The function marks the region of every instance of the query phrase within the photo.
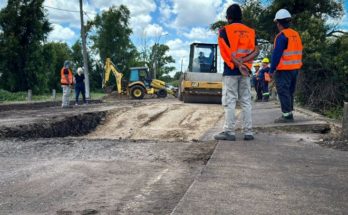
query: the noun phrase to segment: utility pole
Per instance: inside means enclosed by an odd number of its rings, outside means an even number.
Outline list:
[[[81,30],[82,45],[83,53],[84,71],[85,78],[86,96],[87,99],[90,99],[90,89],[89,80],[88,63],[87,53],[86,42],[86,34],[84,26],[83,8],[83,0],[79,0],[80,6],[80,12]]]
[[[181,73],[183,73],[183,58],[181,58]]]
[[[154,57],[154,66],[153,64],[154,70],[154,74],[153,79],[156,79],[157,77],[156,78],[157,74],[157,62],[158,64],[157,59],[157,43],[155,43],[154,48],[154,55],[153,53]]]

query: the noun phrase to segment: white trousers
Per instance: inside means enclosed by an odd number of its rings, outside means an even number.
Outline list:
[[[222,102],[224,108],[225,114],[225,120],[223,128],[225,132],[230,132],[231,134],[235,134],[236,118],[235,114],[236,104],[238,98],[243,111],[243,129],[244,135],[253,135],[252,128],[252,120],[251,89],[250,78],[243,76],[224,76],[223,79]]]

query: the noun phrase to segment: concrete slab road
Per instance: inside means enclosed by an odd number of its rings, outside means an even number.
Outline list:
[[[319,136],[304,134],[258,134],[254,142],[246,142],[240,141],[234,142],[220,141],[207,165],[196,179],[172,213],[173,214],[273,214],[347,214],[348,208],[348,156],[346,152],[321,147],[312,142]]]

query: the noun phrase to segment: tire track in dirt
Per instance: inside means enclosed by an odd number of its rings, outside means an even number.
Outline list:
[[[174,104],[156,103],[144,106],[134,107],[122,112],[115,113],[107,117],[108,119],[93,132],[86,136],[87,138],[96,139],[145,139],[171,141],[184,141],[197,140],[206,132],[216,124],[223,114],[223,110],[220,105],[194,104],[184,104],[180,103]]]

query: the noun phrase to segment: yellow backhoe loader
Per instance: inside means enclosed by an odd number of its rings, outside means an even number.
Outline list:
[[[105,88],[110,80],[110,75],[112,71],[116,79],[117,90],[118,94],[125,94],[130,96],[135,99],[143,99],[146,94],[152,95],[156,94],[158,98],[163,98],[167,97],[167,94],[175,95],[176,93],[171,90],[167,88],[166,83],[160,80],[156,79],[152,79],[150,75],[147,67],[134,67],[130,68],[130,76],[128,80],[125,80],[123,73],[119,71],[110,58],[107,58],[105,64],[105,70],[103,84],[103,88]]]
[[[179,85],[178,98],[186,103],[221,103],[222,89],[222,74],[217,73],[217,44],[199,43],[193,43],[190,47],[190,54],[188,71],[184,72],[181,76],[179,81]]]

